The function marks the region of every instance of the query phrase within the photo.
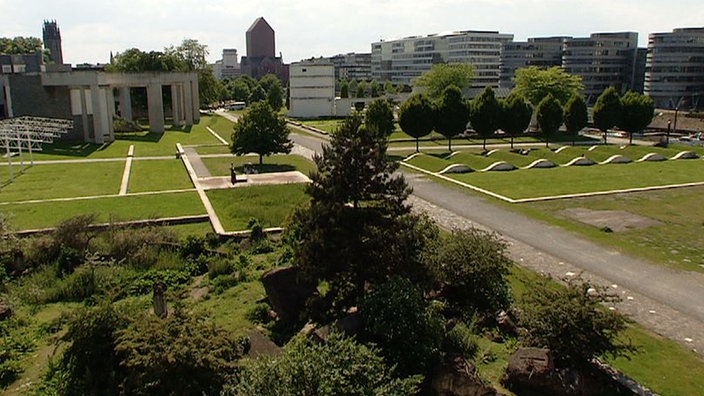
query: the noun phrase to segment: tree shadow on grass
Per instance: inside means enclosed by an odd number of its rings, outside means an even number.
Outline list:
[[[59,141],[49,144],[43,144],[41,152],[43,154],[78,157],[87,157],[96,151],[101,151],[109,147],[110,143],[101,144],[87,143],[80,141]]]
[[[263,164],[252,164],[250,167],[254,168],[259,174],[266,173],[275,173],[282,172],[295,171],[296,167],[292,165],[286,164],[269,164],[265,163]],[[244,169],[245,165],[243,165],[235,167],[238,174],[244,173]]]
[[[130,141],[141,142],[149,142],[156,143],[160,141],[164,134],[149,132],[130,132],[128,133],[115,133],[115,139],[118,140]]]

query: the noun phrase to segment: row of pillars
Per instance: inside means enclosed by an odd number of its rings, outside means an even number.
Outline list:
[[[115,140],[112,120],[115,113],[113,86],[105,86],[94,85],[80,87],[80,101],[84,140],[100,144]],[[200,121],[198,89],[198,80],[170,84],[171,92],[173,126],[192,125]],[[151,133],[165,133],[165,121],[162,88],[162,83],[149,83],[146,87],[149,124]],[[133,115],[131,103],[130,87],[126,86],[118,88],[120,116],[129,121],[133,121]],[[86,90],[91,90],[92,124],[92,134],[89,126],[86,96]]]

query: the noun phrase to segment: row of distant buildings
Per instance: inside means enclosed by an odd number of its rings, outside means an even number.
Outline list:
[[[371,53],[353,53],[324,58],[316,58],[311,61],[334,64],[335,79],[391,81],[395,84],[411,85],[416,78],[431,69],[433,64],[458,62],[472,64],[476,74],[471,86],[476,92],[488,86],[506,92],[514,86],[513,78],[517,69],[532,66],[543,68],[560,66],[569,74],[580,76],[585,86],[584,95],[591,104],[605,88],[613,86],[623,92],[631,90],[652,96],[658,108],[702,108],[704,104],[701,98],[704,93],[704,27],[675,29],[671,32],[650,34],[647,48],[638,48],[638,32],[595,33],[587,37],[579,38],[566,36],[531,38],[524,42],[513,41],[513,35],[492,31],[461,31],[377,41],[371,44]]]

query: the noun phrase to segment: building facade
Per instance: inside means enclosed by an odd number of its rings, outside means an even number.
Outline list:
[[[288,66],[283,63],[282,56],[276,56],[275,45],[275,32],[263,17],[258,17],[246,32],[246,39],[247,55],[241,58],[241,73],[256,79],[259,79],[267,74],[274,74],[285,84],[288,80]]]
[[[236,49],[223,49],[222,58],[211,65],[215,77],[220,80],[238,78],[241,74],[241,70]]]
[[[588,104],[593,104],[601,93],[607,88],[613,86],[622,94],[630,90],[636,90],[642,85],[643,75],[636,75],[644,71],[644,64],[639,66],[638,61],[644,61],[643,57],[639,56],[638,41],[638,32],[617,32],[615,33],[595,33],[586,38],[573,38],[565,40],[563,49],[562,66],[566,72],[572,75],[580,76],[585,87],[584,94]]]
[[[381,41],[372,43],[371,58],[372,78],[382,82],[388,80],[396,84],[412,85],[414,80],[431,69],[433,64],[444,63],[466,63],[474,66],[475,77],[472,83],[472,88],[499,87],[502,45],[513,40],[513,34],[505,34],[494,31],[460,31],[423,36],[416,36],[395,40]]]
[[[516,69],[534,66],[544,69],[556,66],[562,66],[562,61],[563,47],[566,40],[571,39],[571,37],[542,37],[540,38],[530,38],[525,42],[518,42],[512,41],[504,43],[501,56],[500,79],[500,87],[510,89],[515,86],[513,79]]]
[[[702,98],[704,94],[704,27],[698,28],[685,28],[675,29],[669,33],[654,33],[649,35],[644,88],[645,93],[654,99],[656,107],[670,109],[680,108],[687,109],[693,108],[700,109],[704,106]]]
[[[336,80],[346,80],[369,81],[372,79],[371,68],[371,53],[349,53],[332,56],[326,60],[334,65],[334,74]]]
[[[335,86],[334,67],[332,63],[310,62],[298,62],[290,65],[289,95],[290,95],[288,116],[301,118],[330,116],[335,115]]]

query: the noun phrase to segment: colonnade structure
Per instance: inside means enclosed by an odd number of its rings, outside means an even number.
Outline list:
[[[5,182],[13,182],[15,173],[13,167],[12,157],[18,154],[20,162],[20,171],[24,170],[24,159],[23,152],[28,152],[30,159],[30,166],[34,164],[32,152],[42,151],[42,144],[49,144],[54,142],[54,140],[59,139],[73,128],[73,122],[69,120],[25,116],[8,119],[0,120],[0,145],[8,162],[9,174],[9,179]]]
[[[163,97],[163,86],[169,86],[171,91],[171,113],[173,126],[190,126],[200,120],[199,105],[198,76],[196,72],[157,72],[135,73],[111,73],[99,71],[71,71],[69,72],[41,72],[41,84],[45,87],[61,87],[70,89],[70,101],[71,113],[77,126],[82,130],[84,141],[101,144],[115,140],[113,119],[116,114],[129,121],[133,121],[133,112],[130,88],[146,88],[149,125],[149,131],[156,133],[165,133],[165,113]]]

